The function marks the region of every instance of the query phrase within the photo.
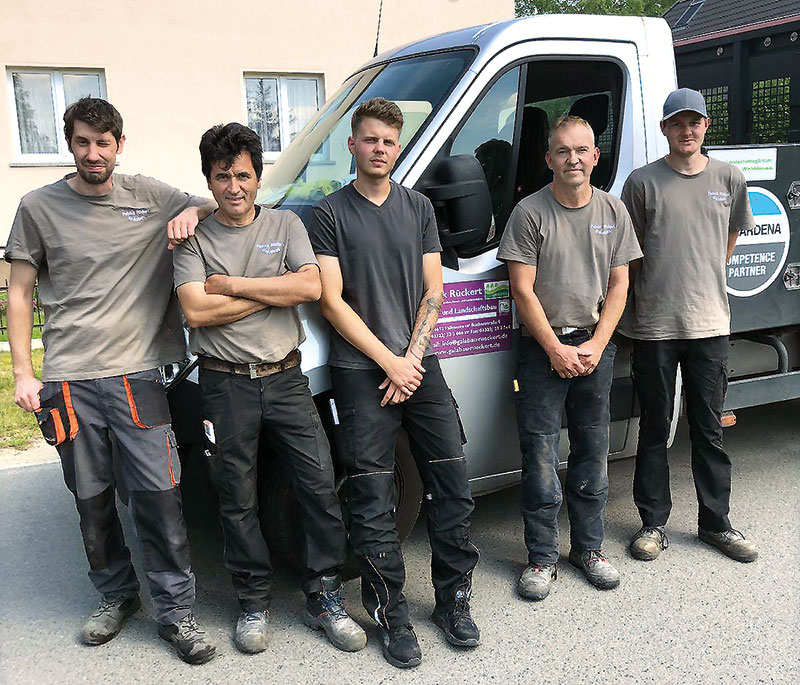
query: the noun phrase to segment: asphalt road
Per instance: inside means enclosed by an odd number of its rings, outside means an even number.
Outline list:
[[[195,511],[190,531],[198,589],[197,615],[219,644],[219,657],[205,666],[191,667],[180,662],[166,643],[159,640],[147,612],[138,613],[115,640],[101,647],[83,647],[76,639],[82,620],[98,601],[88,578],[72,499],[64,488],[58,464],[0,470],[0,683],[95,683],[481,683],[799,683],[800,673],[800,402],[739,411],[739,424],[726,432],[726,443],[734,463],[732,522],[760,544],[760,559],[752,565],[737,564],[696,540],[696,501],[689,471],[686,429],[682,426],[671,454],[674,509],[668,528],[671,546],[656,562],[640,563],[627,556],[626,542],[639,523],[630,495],[633,460],[614,461],[609,467],[611,488],[604,550],[623,573],[619,589],[603,593],[591,588],[563,557],[557,582],[548,600],[534,604],[517,599],[513,586],[525,560],[517,488],[479,498],[473,520],[473,538],[483,553],[476,573],[473,612],[482,630],[482,646],[466,653],[449,646],[427,618],[434,604],[429,579],[429,550],[423,526],[418,525],[405,547],[408,571],[407,593],[424,656],[422,666],[409,673],[388,666],[360,603],[357,581],[348,583],[348,607],[371,637],[367,649],[355,654],[339,653],[301,623],[302,595],[290,573],[281,571],[276,583],[270,648],[264,653],[250,657],[236,652],[230,639],[238,608],[221,559],[221,535]],[[566,519],[562,516],[561,540],[568,540]]]

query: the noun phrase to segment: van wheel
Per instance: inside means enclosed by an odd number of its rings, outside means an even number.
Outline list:
[[[294,495],[291,481],[285,469],[275,464],[275,468],[260,471],[270,471],[269,476],[261,480],[259,487],[260,496],[259,511],[262,532],[272,555],[296,571],[301,571],[303,563],[302,533],[299,508]],[[405,540],[413,528],[421,507],[423,488],[421,479],[409,447],[407,435],[402,430],[398,437],[395,448],[395,517],[398,534],[401,541]],[[357,577],[359,572],[357,559],[348,545],[348,558],[341,575],[347,580]],[[349,530],[350,517],[346,498],[342,496],[343,518]],[[346,479],[342,477],[337,480],[337,490],[341,493]]]

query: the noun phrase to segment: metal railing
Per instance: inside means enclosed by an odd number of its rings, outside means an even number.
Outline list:
[[[6,334],[8,322],[7,318],[8,300],[8,281],[4,280],[0,286],[0,334]],[[38,295],[38,289],[35,286],[32,306],[34,317],[33,325],[34,329],[42,330],[44,324],[44,312],[41,306]]]

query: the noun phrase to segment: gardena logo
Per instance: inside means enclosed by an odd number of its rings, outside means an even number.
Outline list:
[[[727,292],[733,296],[748,297],[761,293],[777,278],[785,262],[788,253],[790,240],[790,229],[788,217],[778,198],[768,190],[757,187],[749,187],[748,193],[755,224],[753,228],[740,230],[735,251],[726,265],[727,285]]]

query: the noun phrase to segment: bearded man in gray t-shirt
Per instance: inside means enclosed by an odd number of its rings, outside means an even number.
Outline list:
[[[664,531],[671,509],[667,449],[674,402],[677,369],[680,364],[692,446],[691,463],[698,501],[698,531],[700,539],[740,562],[749,562],[757,559],[757,546],[732,527],[729,519],[731,480],[731,463],[722,445],[721,415],[725,396],[730,312],[726,290],[725,263],[734,250],[739,231],[754,226],[744,176],[738,168],[704,156],[700,150],[710,122],[702,94],[685,88],[670,93],[664,104],[661,129],[669,144],[669,155],[633,172],[626,182],[621,196],[630,212],[645,257],[635,271],[630,302],[620,330],[633,339],[633,372],[641,406],[640,425],[633,490],[642,525],[630,543],[631,554],[639,560],[654,560],[669,543]]]
[[[78,172],[26,195],[20,204],[4,256],[12,264],[9,291],[9,335],[15,378],[15,402],[26,411],[35,411],[45,439],[59,451],[66,484],[75,497],[92,582],[104,598],[80,632],[83,643],[97,646],[115,637],[127,617],[139,608],[139,585],[123,535],[115,504],[116,479],[112,462],[112,439],[118,446],[120,487],[128,493],[128,505],[136,525],[160,637],[173,643],[182,660],[202,664],[215,656],[215,647],[192,616],[195,590],[179,488],[180,463],[159,366],[186,358],[183,331],[172,287],[172,265],[166,239],[186,236],[214,208],[211,202],[181,192],[149,177],[115,174],[116,156],[123,150],[122,117],[105,99],[83,98],[69,107],[64,116],[66,138]],[[45,311],[43,384],[33,374],[30,350],[33,289],[38,277],[39,296]]]
[[[565,489],[570,521],[570,563],[581,569],[589,582],[600,589],[611,589],[619,585],[620,575],[601,552],[608,487],[607,464],[610,419],[609,404],[616,345],[610,340],[624,307],[628,284],[628,263],[642,255],[627,212],[621,201],[590,185],[590,175],[600,156],[591,126],[581,118],[568,115],[557,120],[550,131],[546,161],[553,174],[553,183],[521,201],[511,214],[498,250],[498,258],[507,262],[513,294],[522,325],[517,376],[514,386],[522,461],[523,502],[522,507],[528,562],[518,581],[517,592],[526,599],[542,600],[549,594],[559,558],[557,518],[563,496],[557,473],[562,410],[566,408],[570,449]]]
[[[175,287],[190,328],[190,347],[200,360],[199,374],[209,475],[218,495],[225,543],[224,556],[241,608],[233,640],[240,652],[255,653],[266,649],[272,566],[259,521],[258,482],[265,478],[267,448],[259,438],[267,434],[276,460],[284,462],[291,477],[305,543],[303,585],[307,598],[304,619],[311,628],[324,630],[334,647],[353,652],[366,646],[366,633],[345,613],[340,571],[346,560],[347,537],[337,493],[327,438],[300,364],[299,345],[306,339],[296,305],[318,300],[321,290],[320,271],[304,226],[294,213],[255,206],[263,166],[261,141],[256,131],[237,123],[212,127],[202,137],[200,145],[202,169],[219,209],[199,224],[195,235],[174,250]]]

